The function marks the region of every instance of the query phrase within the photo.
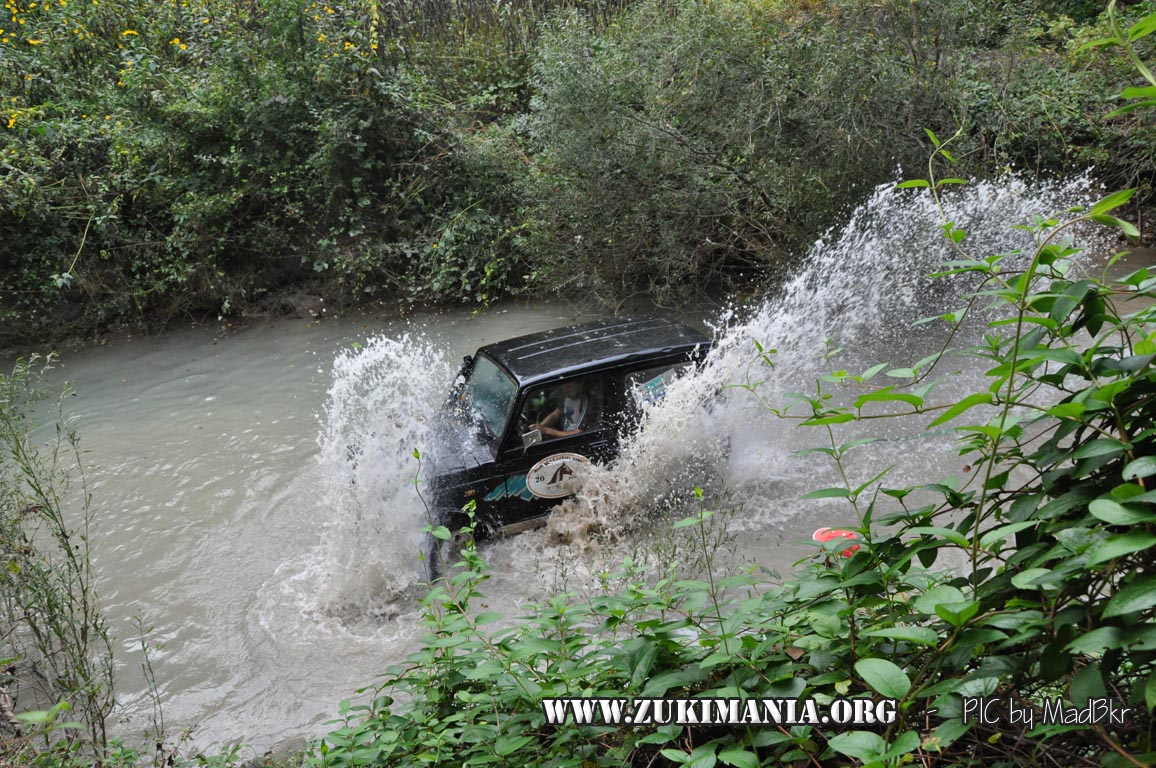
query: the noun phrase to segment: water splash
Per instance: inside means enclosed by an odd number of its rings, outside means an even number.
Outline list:
[[[790,393],[812,391],[815,376],[839,367],[854,371],[880,361],[904,366],[937,349],[945,336],[941,325],[912,326],[915,319],[953,307],[973,286],[967,278],[933,279],[926,277],[953,254],[943,233],[942,214],[969,232],[964,248],[976,256],[1032,250],[1031,235],[1013,228],[1090,202],[1097,190],[1088,175],[1064,181],[1033,183],[1015,178],[973,184],[944,193],[942,212],[930,195],[882,185],[854,211],[846,225],[814,243],[795,276],[770,299],[755,306],[728,311],[716,322],[716,346],[699,372],[671,384],[663,401],[647,413],[640,430],[623,441],[620,459],[608,467],[592,467],[582,490],[553,513],[548,528],[500,545],[502,560],[539,568],[543,580],[553,559],[587,557],[575,567],[591,575],[613,565],[646,527],[655,512],[692,499],[691,488],[714,481],[745,501],[750,513],[727,520],[735,530],[785,529],[802,514],[817,509],[827,525],[848,522],[834,517],[846,508],[839,500],[801,504],[797,498],[808,489],[839,481],[823,475],[832,468],[795,454],[817,437],[773,417],[751,392],[733,388],[735,384],[756,383],[758,396],[779,406]],[[413,448],[432,451],[432,422],[452,373],[444,354],[427,341],[406,337],[373,339],[361,350],[340,355],[335,364],[321,443],[327,506],[335,512],[325,535],[323,592],[330,612],[393,615],[405,590],[423,579],[417,558],[426,513],[415,491]],[[949,438],[923,444],[894,441],[869,454],[870,463],[916,458],[933,462],[952,455]],[[1085,231],[1076,233],[1093,251],[1106,245],[1103,236]],[[775,351],[773,368],[758,360],[755,342]],[[952,364],[973,378],[979,376],[962,357]],[[845,349],[835,362],[823,358],[834,346]],[[927,476],[927,466],[911,466],[910,477]],[[922,427],[888,423],[874,430]],[[973,341],[974,333],[954,340],[959,347]],[[922,438],[875,431],[875,436]]]
[[[684,490],[713,476],[756,511],[733,524],[755,529],[782,524],[807,509],[846,509],[842,502],[799,504],[798,495],[817,486],[842,484],[837,477],[823,477],[828,465],[795,454],[818,439],[812,431],[796,429],[769,413],[765,405],[783,406],[794,392],[813,392],[815,377],[839,368],[858,373],[877,361],[906,366],[939,349],[947,335],[944,324],[912,326],[918,318],[962,307],[961,296],[976,287],[971,277],[928,278],[945,261],[957,257],[943,231],[943,215],[969,232],[963,248],[977,258],[1008,252],[1008,265],[1025,264],[1034,247],[1031,235],[1014,227],[1090,205],[1098,190],[1087,174],[1063,181],[1031,182],[1016,178],[979,182],[944,193],[942,213],[929,193],[897,190],[894,184],[881,185],[854,212],[845,226],[814,243],[797,274],[772,298],[751,309],[728,311],[716,327],[716,345],[699,374],[674,382],[663,401],[648,413],[639,432],[624,443],[621,458],[612,468],[592,478],[592,486],[567,503],[557,524],[572,530],[590,522],[597,529],[635,530],[640,512],[680,487]],[[953,455],[949,437],[927,445],[893,442],[871,453],[872,464],[888,458],[936,462]],[[1074,228],[1075,243],[1093,253],[1106,251],[1112,240],[1102,227]],[[923,428],[923,423],[897,424],[889,420],[858,431],[855,436],[922,438],[895,430]],[[945,369],[958,371],[957,387],[969,386],[982,375],[968,358],[954,357]],[[952,341],[956,351],[974,342],[982,325],[977,316],[971,327]],[[773,353],[773,368],[759,359],[755,342]],[[910,477],[926,476],[927,466],[911,466]],[[844,350],[832,361],[824,358],[834,347]],[[746,382],[758,394],[733,388]]]
[[[430,342],[407,335],[397,338],[375,337],[361,348],[341,352],[334,362],[332,384],[329,390],[319,455],[324,481],[324,505],[332,513],[323,534],[325,572],[321,589],[327,612],[386,615],[396,612],[396,599],[424,576],[418,558],[426,515],[415,479],[419,470],[413,449],[426,453],[430,450],[434,417],[443,399],[451,371],[445,353]]]

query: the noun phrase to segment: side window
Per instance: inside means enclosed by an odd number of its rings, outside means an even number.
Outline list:
[[[693,363],[687,362],[634,371],[625,375],[623,388],[628,412],[636,419],[648,408],[653,406],[665,396],[667,385],[693,368]]]
[[[529,391],[523,400],[518,416],[518,429],[514,439],[516,444],[527,445],[572,436],[602,428],[604,386],[602,376],[590,376],[548,385]]]

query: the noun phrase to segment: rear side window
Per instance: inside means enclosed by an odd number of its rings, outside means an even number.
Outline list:
[[[670,383],[685,374],[693,368],[693,363],[688,362],[643,369],[625,374],[623,390],[625,395],[627,409],[635,416],[639,416],[648,408],[653,406],[663,398]]]

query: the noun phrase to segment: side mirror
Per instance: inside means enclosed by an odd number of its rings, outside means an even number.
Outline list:
[[[521,438],[524,449],[543,441],[541,430],[534,429],[522,434]]]

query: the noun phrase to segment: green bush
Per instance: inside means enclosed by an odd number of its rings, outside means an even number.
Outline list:
[[[0,619],[0,763],[16,765],[42,759],[47,763],[71,761],[93,763],[110,755],[106,721],[113,707],[113,659],[107,625],[101,613],[92,573],[89,545],[91,513],[77,436],[59,412],[54,437],[42,446],[32,441],[31,411],[42,396],[40,376],[51,360],[18,360],[10,374],[0,374],[0,564]]]
[[[485,302],[525,290],[592,293],[611,305],[640,292],[662,302],[683,300],[701,291],[771,282],[866,190],[923,161],[922,127],[944,132],[965,125],[958,148],[965,174],[983,175],[1006,166],[1061,173],[1093,163],[1108,183],[1151,192],[1154,138],[1150,115],[1135,113],[1100,123],[1109,95],[1124,88],[1127,60],[1079,53],[1079,44],[1106,34],[1108,21],[1081,2],[1030,6],[991,2],[787,2],[650,0],[583,3],[561,0],[505,5],[464,1],[347,4],[281,0],[242,4],[210,0],[143,5],[136,0],[32,4],[13,0],[0,39],[0,228],[6,241],[0,266],[0,333],[9,341],[277,306],[264,298],[284,287],[321,292],[335,308],[367,298]],[[1148,0],[1128,10],[1134,16],[1151,10]]]

